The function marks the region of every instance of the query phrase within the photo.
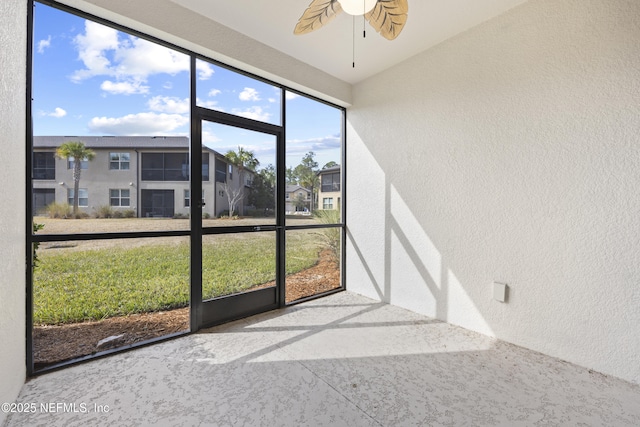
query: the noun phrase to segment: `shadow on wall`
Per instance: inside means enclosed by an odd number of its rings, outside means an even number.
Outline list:
[[[457,324],[475,324],[475,330],[493,337],[493,332],[451,267],[428,235],[396,188],[387,178],[382,169],[353,130],[351,129],[349,148],[358,162],[358,169],[367,171],[366,182],[358,183],[359,176],[350,175],[350,183],[347,240],[348,269],[347,286],[349,290],[435,318]],[[450,306],[450,301],[455,301],[455,307]],[[421,192],[416,186],[415,193]]]

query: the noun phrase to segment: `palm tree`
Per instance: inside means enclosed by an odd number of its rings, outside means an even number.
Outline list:
[[[228,151],[225,156],[229,162],[238,168],[239,186],[234,189],[229,181],[225,181],[224,186],[228,201],[229,207],[229,216],[232,216],[238,203],[244,198],[244,189],[245,185],[244,176],[246,169],[254,170],[259,165],[259,161],[255,157],[253,151],[248,151],[239,146],[237,152],[232,150]]]
[[[318,163],[314,159],[315,153],[311,151],[302,157],[302,162],[294,170],[294,171],[298,177],[300,185],[310,190],[311,194],[310,211],[313,212],[315,208],[314,203],[315,193],[319,184],[319,179],[317,172]]]
[[[73,213],[75,217],[78,213],[79,197],[79,185],[81,174],[81,162],[85,159],[89,161],[93,160],[95,157],[95,152],[92,150],[85,147],[84,143],[77,141],[68,141],[59,146],[56,151],[56,156],[61,159],[68,159],[73,158],[73,178],[74,182],[73,205]]]

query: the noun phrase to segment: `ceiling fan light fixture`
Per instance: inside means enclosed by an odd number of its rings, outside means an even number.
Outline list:
[[[343,10],[347,13],[351,15],[363,15],[371,11],[375,6],[378,0],[338,0]]]

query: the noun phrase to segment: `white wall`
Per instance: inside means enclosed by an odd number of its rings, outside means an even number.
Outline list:
[[[2,23],[0,27],[0,127],[0,152],[0,180],[3,184],[3,201],[0,205],[0,286],[0,402],[12,402],[17,396],[26,376],[25,351],[25,198],[25,139],[26,19],[27,3],[23,0],[3,0],[0,4],[0,15]],[[0,411],[0,425],[7,415]]]
[[[347,283],[349,289],[640,384],[640,126],[640,3],[636,0],[533,0],[353,87],[353,107],[348,110],[348,225],[349,229]],[[492,300],[492,281],[507,282],[511,288],[507,304]]]

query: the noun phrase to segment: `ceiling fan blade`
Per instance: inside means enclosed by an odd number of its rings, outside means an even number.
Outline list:
[[[305,11],[299,20],[294,30],[294,35],[299,35],[308,33],[320,28],[332,20],[338,13],[342,11],[342,8],[338,0],[313,0],[309,6]]]
[[[388,40],[393,40],[400,34],[407,20],[408,14],[408,4],[407,0],[378,0],[376,5],[365,17],[373,28]]]

